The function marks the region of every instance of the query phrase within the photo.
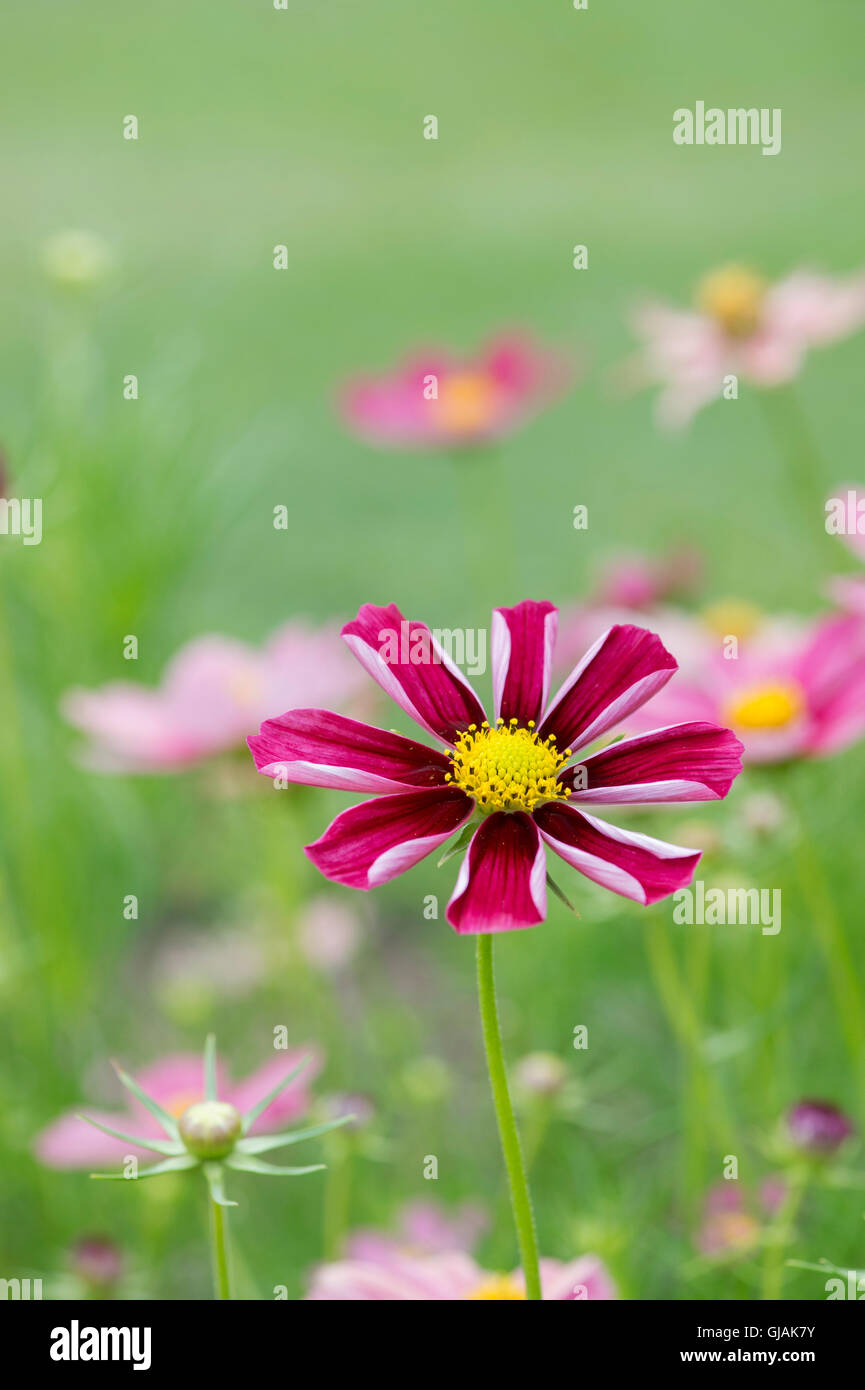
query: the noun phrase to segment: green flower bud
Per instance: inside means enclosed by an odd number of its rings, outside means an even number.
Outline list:
[[[189,1152],[200,1159],[219,1159],[231,1152],[242,1131],[242,1120],[240,1112],[230,1103],[214,1100],[198,1102],[189,1107],[179,1118],[178,1127],[182,1141]]]

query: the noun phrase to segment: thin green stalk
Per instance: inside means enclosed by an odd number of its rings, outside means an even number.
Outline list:
[[[340,1258],[349,1216],[353,1152],[343,1143],[334,1142],[328,1161],[323,1202],[323,1254],[325,1260],[335,1261]],[[337,1134],[333,1136],[334,1141],[342,1141],[345,1136]]]
[[[214,1289],[215,1299],[222,1301],[231,1300],[228,1260],[227,1237],[227,1221],[225,1208],[211,1198],[210,1202],[211,1210],[211,1251]]]
[[[793,1170],[790,1176],[785,1197],[767,1233],[765,1257],[763,1269],[761,1296],[762,1301],[778,1301],[781,1296],[784,1273],[784,1252],[789,1240],[805,1194],[808,1175],[805,1168]]]
[[[480,933],[477,939],[477,970],[480,1014],[492,1095],[511,1196],[511,1202],[528,1300],[541,1300],[541,1291],[536,1231],[531,1200],[515,1117],[509,1091],[503,1053],[496,998],[493,959],[493,937],[491,933]]]

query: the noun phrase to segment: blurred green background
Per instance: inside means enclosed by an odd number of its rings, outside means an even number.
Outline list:
[[[266,0],[7,2],[2,17],[0,284],[0,435],[13,495],[44,498],[44,542],[34,548],[0,537],[0,789],[3,841],[0,886],[0,1104],[4,1130],[1,1273],[52,1276],[77,1234],[102,1230],[127,1248],[150,1297],[202,1298],[209,1289],[200,1207],[189,1186],[127,1191],[41,1170],[28,1152],[33,1134],[60,1111],[93,1095],[94,1067],[113,1054],[132,1066],[199,1045],[211,1027],[237,1076],[268,1058],[274,1025],[325,1048],[330,1062],[317,1090],[361,1091],[376,1105],[375,1142],[356,1159],[350,1222],[387,1224],[401,1199],[494,1199],[501,1169],[475,1017],[473,947],[442,920],[455,872],[427,864],[362,903],[333,888],[365,917],[363,951],[336,988],[310,970],[290,943],[298,910],[308,892],[324,890],[298,849],[325,826],[340,798],[311,792],[276,801],[251,771],[242,797],[213,796],[202,773],[142,780],[81,772],[56,704],[66,688],[130,677],[121,638],[140,637],[135,678],[152,684],[182,641],[211,630],[257,642],[290,615],[346,620],[363,601],[391,602],[441,628],[480,621],[466,581],[458,490],[486,517],[488,477],[436,454],[377,453],[345,435],[332,410],[333,387],[351,370],[385,368],[420,343],[470,351],[498,328],[523,324],[584,358],[580,387],[500,448],[495,466],[518,523],[485,598],[579,600],[609,551],[697,543],[706,553],[710,596],[741,595],[771,610],[817,611],[825,578],[847,564],[837,543],[800,531],[760,404],[750,396],[706,410],[681,438],[657,432],[650,395],[617,398],[609,371],[633,350],[624,315],[647,290],[684,304],[705,269],[742,259],[773,277],[802,264],[842,273],[863,263],[861,4],[753,3],[552,3],[295,3],[280,13]],[[694,817],[720,838],[717,873],[785,888],[784,932],[764,939],[754,928],[674,929],[667,909],[646,913],[568,877],[580,921],[552,902],[548,924],[500,941],[498,967],[508,1057],[543,1048],[560,1054],[573,1072],[573,1113],[552,1120],[532,1174],[543,1252],[563,1258],[596,1248],[630,1297],[732,1299],[755,1292],[754,1261],[716,1268],[696,1263],[692,1234],[703,1193],[733,1152],[746,1182],[773,1171],[760,1146],[785,1105],[804,1092],[856,1101],[823,964],[786,841],[741,845],[735,799]],[[322,1175],[287,1184],[235,1180],[237,1244],[259,1297],[285,1283],[294,1297],[321,1250]],[[156,989],[151,964],[165,940],[230,924],[286,940],[285,966],[247,998]],[[818,850],[834,880],[861,971],[863,749],[797,774]],[[819,443],[826,488],[860,474],[865,334],[811,357],[796,390]],[[783,108],[783,152],[674,147],[672,111],[695,103]],[[865,1265],[861,1194],[832,1190],[811,1198],[793,1254]],[[104,236],[117,262],[105,282],[75,296],[48,283],[39,259],[43,239],[70,227]],[[490,1268],[516,1263],[508,1223],[501,1218],[481,1253]],[[412,1064],[431,1056],[446,1064],[440,1097],[416,1081]],[[791,1273],[789,1296],[823,1297],[819,1275]],[[672,962],[681,991],[671,1010],[659,986]],[[422,920],[427,892],[439,893],[441,921]],[[422,1158],[439,1155],[439,1183],[423,1182]],[[136,892],[140,921],[122,920],[122,897]],[[121,139],[123,116],[139,116],[140,140]],[[139,375],[140,400],[122,400],[125,374]],[[573,244],[589,246],[589,270],[572,269]],[[573,531],[574,504],[589,506],[589,531]],[[589,1026],[588,1053],[570,1047],[577,1023]],[[289,531],[273,530],[273,506],[289,506]],[[439,141],[421,138],[425,115],[438,115]],[[271,268],[275,244],[288,245],[289,270]]]

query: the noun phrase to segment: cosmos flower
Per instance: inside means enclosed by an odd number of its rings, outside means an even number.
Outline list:
[[[865,272],[841,279],[798,270],[773,285],[747,268],[733,265],[706,275],[697,288],[695,309],[686,312],[657,303],[645,304],[634,316],[634,329],[644,345],[638,371],[642,379],[662,385],[658,406],[659,421],[668,426],[685,426],[703,405],[720,398],[725,377],[731,374],[765,389],[788,382],[800,372],[808,349],[845,337],[865,325]]]
[[[854,1126],[849,1117],[834,1104],[825,1101],[805,1099],[794,1105],[787,1114],[786,1124],[789,1135],[795,1147],[804,1154],[815,1157],[827,1157],[835,1153],[854,1132]]]
[[[344,422],[353,432],[377,446],[450,448],[477,445],[512,434],[520,425],[563,392],[571,378],[571,370],[563,355],[540,348],[522,334],[495,338],[473,359],[460,360],[437,351],[412,359],[389,374],[379,377],[358,376],[346,383],[339,397],[339,406]]]
[[[240,1112],[248,1110],[305,1057],[312,1059],[299,1076],[261,1114],[250,1132],[257,1134],[269,1133],[304,1114],[309,1105],[309,1083],[322,1067],[322,1058],[310,1047],[280,1053],[243,1081],[231,1084],[219,1068],[220,1095]],[[66,1113],[36,1136],[35,1153],[45,1166],[57,1169],[88,1168],[118,1160],[126,1156],[150,1157],[146,1150],[105,1133],[84,1122],[76,1112]],[[137,1072],[138,1085],[175,1119],[204,1098],[201,1054],[173,1054]],[[85,1110],[89,1118],[111,1129],[131,1130],[143,1139],[158,1140],[165,1136],[151,1112],[133,1095],[124,1111]]]
[[[434,1201],[420,1201],[407,1204],[400,1213],[396,1234],[391,1234],[372,1229],[357,1230],[346,1241],[346,1258],[353,1262],[388,1264],[399,1255],[417,1257],[472,1250],[488,1224],[483,1211],[473,1204],[465,1204],[451,1214]]]
[[[591,604],[595,606],[627,609],[633,612],[651,610],[672,597],[688,592],[695,586],[701,571],[701,559],[696,551],[682,548],[658,559],[637,553],[617,556],[606,563]]]
[[[293,621],[280,628],[260,651],[222,635],[204,636],[187,643],[169,663],[159,687],[152,689],[124,680],[93,690],[72,689],[60,704],[65,718],[91,739],[83,760],[99,771],[165,772],[187,767],[215,754],[237,747],[269,710],[295,700],[352,701],[360,684],[355,666],[333,641],[336,631]]]
[[[710,1258],[724,1257],[751,1252],[760,1244],[767,1219],[775,1214],[786,1196],[786,1186],[781,1178],[769,1178],[762,1183],[757,1193],[744,1192],[738,1181],[726,1180],[714,1185],[707,1194],[702,1222],[696,1236],[696,1244],[701,1253]]]
[[[688,720],[709,720],[729,726],[744,745],[746,762],[766,763],[829,755],[849,746],[865,734],[865,629],[859,619],[839,613],[811,621],[754,618],[745,624],[735,608],[723,612],[720,606],[710,616],[710,623],[694,624],[694,636],[684,644],[687,654],[678,682],[625,721],[628,732],[638,732],[652,724]],[[730,635],[738,640],[735,648],[726,644]]]
[[[352,1259],[319,1266],[312,1278],[308,1299],[315,1301],[519,1301],[526,1299],[524,1280],[520,1269],[508,1274],[487,1272],[479,1267],[470,1255],[462,1251],[415,1257],[394,1251],[390,1257],[371,1260]],[[617,1289],[599,1257],[587,1255],[570,1262],[542,1259],[540,1266],[543,1299],[552,1301],[611,1300],[617,1299]]]
[[[546,912],[545,844],[591,880],[642,904],[654,902],[690,882],[700,853],[615,827],[582,809],[586,805],[724,798],[740,768],[740,744],[730,732],[703,720],[660,729],[573,760],[659,691],[676,671],[676,662],[654,634],[631,625],[613,627],[599,638],[547,703],[558,610],[549,602],[527,602],[494,611],[491,637],[494,713],[489,723],[478,697],[425,624],[405,621],[398,608],[364,605],[342,634],[367,671],[439,744],[437,748],[321,710],[299,709],[266,721],[249,743],[259,772],[297,782],[372,794],[375,798],[342,813],[306,854],[328,879],[367,890],[403,873],[460,831],[468,846],[446,916],[459,933],[525,928],[543,920]]]
[[[841,536],[858,560],[865,563],[865,490],[853,488],[839,489],[826,503],[827,519],[827,531]],[[865,571],[860,574],[840,576],[832,580],[830,590],[832,598],[844,609],[865,618]]]

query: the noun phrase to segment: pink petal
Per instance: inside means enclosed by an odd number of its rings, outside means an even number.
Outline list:
[[[599,804],[713,800],[725,797],[741,768],[742,745],[732,732],[710,723],[695,722],[678,724],[617,742],[565,770],[559,779],[561,783],[572,788],[579,782],[568,801]]]
[[[531,818],[523,813],[497,812],[486,818],[475,833],[462,864],[455,888],[447,909],[447,919],[460,934],[507,930],[531,926],[543,920],[546,914],[546,868],[544,851]]]
[[[150,1151],[103,1133],[78,1116],[84,1113],[103,1124],[133,1134],[144,1129],[129,1112],[105,1112],[82,1103],[79,1113],[67,1113],[41,1131],[34,1143],[35,1156],[47,1167],[58,1169],[96,1168],[115,1165],[128,1155],[156,1160],[157,1156]],[[148,1133],[141,1136],[166,1138],[164,1133],[151,1122]]]
[[[368,604],[361,606],[357,618],[342,629],[343,636],[363,666],[400,707],[432,734],[448,743],[453,743],[457,733],[473,723],[482,723],[485,717],[482,705],[462,674],[451,661],[425,624],[406,620],[394,603],[384,608]]]
[[[448,839],[470,818],[474,802],[455,786],[384,796],[349,809],[337,817],[319,840],[306,848],[307,856],[327,878],[354,888],[366,890],[388,881],[410,868]]]
[[[557,609],[550,602],[534,602],[526,600],[511,608],[494,609],[492,619],[491,647],[495,718],[502,716],[507,723],[514,716],[524,725],[530,720],[539,721],[547,700],[557,627]]]
[[[308,1299],[314,1301],[439,1301],[460,1300],[484,1281],[485,1275],[470,1256],[461,1252],[452,1252],[434,1256],[416,1257],[394,1252],[391,1259],[367,1263],[362,1261],[348,1260],[321,1266],[314,1273]]]
[[[777,332],[803,344],[822,345],[846,336],[865,324],[865,275],[861,272],[841,279],[806,271],[796,271],[773,287],[768,296],[767,317]]]
[[[359,792],[393,792],[397,787],[443,785],[450,763],[443,753],[394,733],[383,731],[326,710],[300,709],[266,721],[261,727],[261,733],[247,739],[259,772],[274,777],[282,777],[291,782]]]
[[[548,802],[535,811],[534,818],[544,840],[570,865],[598,884],[644,905],[657,901],[690,882],[701,853],[673,845],[643,834],[624,831],[604,821],[557,802]]]
[[[589,1254],[565,1263],[551,1259],[540,1259],[540,1268],[543,1300],[548,1301],[610,1301],[618,1298],[618,1291],[608,1271],[599,1257]],[[520,1270],[516,1275],[520,1283],[524,1283]]]
[[[543,719],[539,733],[542,739],[554,732],[560,750],[585,746],[640,707],[664,686],[677,669],[677,663],[654,633],[629,624],[612,626],[586,654],[559,690]]]

